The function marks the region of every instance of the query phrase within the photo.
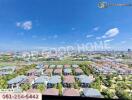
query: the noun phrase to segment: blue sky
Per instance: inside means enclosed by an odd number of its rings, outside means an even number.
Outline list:
[[[97,6],[99,0],[0,0],[0,48],[3,49],[28,49],[46,47],[53,47],[73,45],[85,43],[92,42],[104,41],[109,42],[113,49],[125,49],[132,48],[132,7],[111,7],[104,9],[99,9]],[[132,3],[132,1],[130,0],[103,0],[112,3]]]

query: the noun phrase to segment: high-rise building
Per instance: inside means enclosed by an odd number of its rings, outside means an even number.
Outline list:
[[[132,52],[131,51],[131,49],[128,49],[128,53]]]

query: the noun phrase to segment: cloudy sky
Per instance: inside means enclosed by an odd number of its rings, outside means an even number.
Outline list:
[[[84,44],[90,42],[95,42],[104,41],[108,43],[112,46],[113,49],[125,49],[132,48],[132,7],[109,7],[105,9],[99,9],[97,6],[99,0],[0,0],[0,49],[24,49],[28,48],[29,49],[33,48],[46,47],[52,47],[65,46],[79,44]],[[132,3],[131,0],[104,0],[110,3]]]

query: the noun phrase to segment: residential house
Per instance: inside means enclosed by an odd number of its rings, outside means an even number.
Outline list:
[[[85,88],[89,86],[89,84],[93,82],[92,78],[86,75],[80,75],[75,78],[78,80],[79,80],[80,84],[81,87]]]
[[[102,98],[102,96],[100,92],[96,89],[90,88],[87,88],[83,89],[83,96],[88,97],[93,97]]]
[[[44,95],[59,95],[59,90],[54,88],[49,88],[45,90],[43,94]]]
[[[49,67],[49,65],[44,65],[44,69],[48,69]]]
[[[58,68],[62,69],[63,67],[63,65],[57,65],[56,68]]]
[[[51,76],[53,71],[54,70],[49,68],[45,70],[44,73],[46,75]]]
[[[70,68],[66,68],[64,69],[63,70],[63,74],[66,75],[72,75],[72,69]]]
[[[32,69],[28,71],[26,75],[29,76],[35,76],[36,74],[37,69]]]
[[[56,66],[57,65],[50,65],[49,68],[54,69]]]
[[[62,94],[64,95],[62,96],[80,96],[79,90],[72,88],[66,88],[68,89],[64,89]]]
[[[53,88],[55,85],[55,87],[58,86],[59,83],[61,83],[61,76],[57,75],[53,75],[55,76],[52,76],[49,80],[47,84],[47,88]]]
[[[62,69],[58,68],[60,69],[55,69],[54,71],[54,75],[62,75]]]
[[[47,76],[41,76],[37,78],[32,82],[33,89],[34,88],[38,88],[36,87],[40,84],[44,84],[42,85],[47,86],[48,80],[49,82],[49,77]]]
[[[43,69],[44,67],[44,65],[42,64],[38,64],[36,67],[36,69]]]
[[[1,77],[3,75],[8,75],[13,73],[16,69],[16,67],[14,66],[3,66],[5,67],[0,67],[0,73]]]
[[[84,74],[82,70],[83,69],[78,68],[73,70],[75,71],[75,75],[80,75]]]
[[[8,84],[8,88],[17,88],[15,87],[19,88],[20,85],[21,87],[21,83],[22,85],[25,81],[26,83],[27,77],[28,76],[20,75],[22,76],[18,76],[12,79],[7,82]]]
[[[37,69],[35,73],[36,76],[40,76],[44,74],[44,69],[40,68],[42,69]]]
[[[75,82],[75,79],[73,75],[66,75],[68,76],[64,76],[63,79],[63,86],[69,88],[73,87]]]
[[[64,68],[70,68],[72,66],[70,65],[66,64],[65,63]]]
[[[72,65],[72,68],[78,68],[80,66],[78,65],[74,65],[76,64]]]

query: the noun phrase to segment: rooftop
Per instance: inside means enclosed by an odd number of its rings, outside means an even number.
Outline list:
[[[62,69],[55,69],[54,72],[55,73],[61,74],[62,73]]]
[[[55,68],[57,66],[55,65],[50,65],[49,68]]]
[[[48,82],[48,83],[52,84],[56,84],[61,82],[61,76],[57,75],[53,75],[55,76],[52,76]]]
[[[93,81],[92,78],[86,75],[80,75],[75,78],[80,79],[78,80],[82,83],[91,83]]]
[[[89,97],[102,97],[101,93],[96,89],[90,88],[86,88],[82,90],[84,91],[83,92],[84,96]]]
[[[72,65],[73,68],[78,68],[80,66],[78,65]]]
[[[78,90],[73,88],[67,88],[69,89],[64,89],[63,92],[63,96],[80,96],[80,94]]]
[[[42,76],[38,77],[35,81],[34,79],[34,84],[38,84],[45,83],[49,80],[49,77],[47,76]]]
[[[43,94],[44,95],[59,95],[59,90],[54,88],[49,88],[45,90]]]
[[[66,68],[65,70],[64,68],[64,73],[72,73],[72,69],[68,68]]]
[[[0,67],[0,71],[14,71],[16,68],[16,66],[3,66],[5,67]]]
[[[63,84],[64,83],[75,83],[75,79],[73,75],[67,75],[69,76],[64,76]]]
[[[45,66],[43,64],[39,64],[35,67],[38,69],[43,68]]]
[[[48,65],[44,65],[44,68],[48,68],[50,66]]]
[[[64,68],[68,68],[72,66],[67,64],[66,64],[65,63]]]
[[[19,83],[24,81],[28,78],[26,76],[22,75],[20,76],[18,76],[8,81],[8,85],[9,84]]]
[[[74,70],[76,71],[74,72],[79,73],[83,73],[82,69],[78,68]]]
[[[43,73],[52,73],[53,71],[53,69],[45,69],[47,70]]]
[[[63,68],[63,65],[58,65],[55,67],[59,68]]]

